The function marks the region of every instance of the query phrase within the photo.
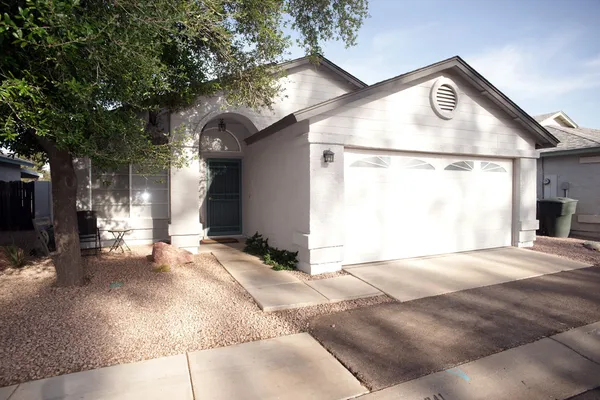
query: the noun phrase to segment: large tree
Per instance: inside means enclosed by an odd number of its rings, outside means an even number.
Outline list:
[[[61,285],[80,285],[83,281],[76,217],[76,177],[73,165],[73,157],[89,157],[95,165],[102,167],[131,163],[161,168],[186,163],[177,150],[178,142],[166,132],[160,130],[156,115],[188,106],[199,97],[223,92],[231,105],[244,105],[256,108],[269,107],[278,92],[274,65],[283,60],[292,41],[283,31],[288,28],[298,35],[297,43],[309,54],[319,53],[321,42],[334,39],[353,46],[359,28],[367,15],[367,0],[0,0],[3,13],[0,23],[0,146],[23,156],[42,155],[50,164],[53,189],[57,282]]]

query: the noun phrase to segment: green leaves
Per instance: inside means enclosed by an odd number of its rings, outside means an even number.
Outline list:
[[[166,143],[157,144],[155,132],[161,128],[144,117],[160,111],[165,115],[188,106],[201,96],[210,96],[222,92],[230,104],[260,108],[270,106],[279,92],[277,70],[271,66],[283,60],[286,50],[292,44],[282,29],[287,19],[299,33],[307,53],[318,52],[320,41],[338,38],[350,45],[356,40],[356,33],[366,15],[367,0],[148,0],[90,1],[64,0],[0,0],[4,12],[0,19],[0,144],[25,156],[41,151],[37,138],[42,136],[73,155],[91,157],[96,164],[108,165],[121,162],[148,163],[161,167],[183,164],[180,135],[171,135]]]

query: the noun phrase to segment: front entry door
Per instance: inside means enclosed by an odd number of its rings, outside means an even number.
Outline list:
[[[207,211],[208,235],[213,236],[241,234],[242,230],[241,221],[241,160],[235,159],[208,159],[208,192]]]

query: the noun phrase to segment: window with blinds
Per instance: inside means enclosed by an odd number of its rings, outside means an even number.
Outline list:
[[[168,171],[155,172],[151,175],[143,173],[133,165],[128,165],[106,170],[101,170],[92,166],[91,175],[91,188],[92,210],[97,212],[99,218],[113,219],[128,218],[148,218],[167,219],[169,212],[169,196]]]

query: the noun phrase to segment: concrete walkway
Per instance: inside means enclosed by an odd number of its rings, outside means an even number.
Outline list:
[[[346,266],[345,270],[354,276],[359,278],[399,301],[407,301],[464,290],[492,285],[587,267],[591,265],[552,255],[519,248],[508,247],[503,248],[408,259],[384,262]]]
[[[139,362],[43,379],[0,389],[0,400],[115,400],[160,399],[179,400],[202,399],[210,400],[265,399],[329,399],[334,400],[352,398],[368,392],[355,378],[308,334],[302,333],[277,338]]]
[[[213,244],[200,246],[204,252],[211,252],[224,267],[255,300],[263,311],[274,311],[301,307],[381,295],[381,291],[362,281],[352,276],[343,276],[305,282],[284,271],[274,271],[271,267],[266,265],[257,257],[242,252],[242,243],[232,244]]]
[[[499,400],[526,399],[530,400],[545,399],[565,399],[596,388],[600,386],[600,323],[595,323],[496,354],[443,371],[360,397],[361,400],[442,399],[494,399]]]

